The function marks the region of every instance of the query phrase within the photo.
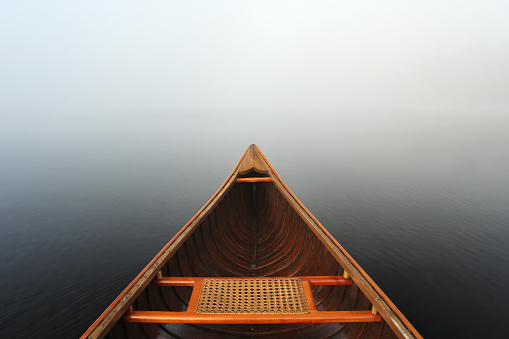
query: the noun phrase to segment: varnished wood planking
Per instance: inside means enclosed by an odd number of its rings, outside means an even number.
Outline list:
[[[282,276],[305,275],[342,275],[345,269],[354,279],[352,286],[311,286],[318,311],[353,310],[371,311],[371,302],[386,304],[389,311],[384,313],[383,306],[380,314],[391,321],[398,320],[398,312],[391,316],[392,308],[384,294],[380,300],[375,298],[379,289],[350,257],[287,188],[257,147],[253,145],[244,154],[236,168],[220,189],[175,238],[153,259],[154,273],[149,265],[145,270],[142,283],[132,287],[142,292],[136,294],[123,293],[129,298],[125,304],[132,304],[137,295],[134,307],[142,307],[137,311],[181,311],[187,308],[191,292],[189,287],[160,287],[148,284],[160,270],[166,276]],[[149,337],[222,337],[222,335],[278,337],[301,337],[388,338],[397,337],[393,330],[383,321],[377,324],[360,323],[356,324],[316,324],[240,325],[134,324],[117,322],[110,333],[124,333],[123,338],[137,333]],[[415,330],[415,337],[420,337]]]
[[[293,270],[293,273],[305,271],[309,271],[319,275],[333,275],[339,271],[339,265],[331,263],[331,256],[313,233],[309,231],[298,215],[292,212],[290,218],[285,219],[286,223],[282,224],[274,221],[281,221],[281,219],[271,219],[271,213],[260,213],[266,217],[260,220],[268,220],[264,223],[275,223],[271,225],[259,226],[269,231],[277,227],[290,229],[289,235],[296,235],[292,238],[283,238],[284,247],[280,242],[275,242],[269,253],[273,254],[266,259],[273,271],[267,272],[267,267],[258,267],[251,270],[246,261],[243,268],[238,258],[225,256],[217,257],[221,260],[210,261],[206,258],[214,255],[193,255],[205,249],[215,251],[218,246],[209,246],[194,240],[194,235],[186,242],[186,246],[181,248],[177,254],[181,258],[180,265],[186,265],[185,271],[178,274],[194,274],[198,276],[211,276],[210,272],[215,270],[214,265],[222,267],[234,267],[224,260],[236,262],[236,268],[245,271],[258,271],[256,276],[275,275],[279,272],[290,273],[289,270]],[[328,309],[333,310],[340,304],[342,297],[342,291],[338,289],[337,293],[328,293],[329,305]],[[232,204],[236,201],[240,203],[243,199],[234,199],[239,192],[233,188],[220,204]],[[196,238],[200,238],[201,229],[209,228],[208,222],[204,222],[195,232]],[[273,199],[283,205],[288,203],[283,199]],[[214,220],[216,212],[209,214],[208,220]],[[235,218],[228,218],[228,223],[234,222]],[[267,190],[274,194],[278,194],[276,190]],[[208,272],[201,271],[206,265]],[[222,211],[222,206],[218,206],[217,211]],[[230,239],[230,246],[236,242]],[[196,263],[205,259],[206,263]],[[354,293],[354,298],[358,298],[358,293]],[[282,208],[282,206],[275,206],[275,209]],[[322,260],[324,256],[330,260]],[[369,310],[368,304],[365,310]],[[234,205],[228,208],[235,208]],[[276,326],[275,331],[279,330]],[[246,223],[240,219],[242,223]]]

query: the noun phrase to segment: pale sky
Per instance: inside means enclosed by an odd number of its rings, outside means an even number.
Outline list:
[[[3,118],[13,119],[17,116],[128,114],[165,114],[170,111],[211,113],[225,117],[241,112],[257,112],[267,117],[276,112],[284,114],[346,110],[396,111],[400,110],[509,111],[509,1],[482,1],[242,1],[221,1],[4,1],[0,6],[0,110]]]

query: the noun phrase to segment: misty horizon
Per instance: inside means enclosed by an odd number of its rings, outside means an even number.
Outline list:
[[[384,113],[394,111],[463,111],[478,115],[484,111],[505,112],[509,109],[509,66],[509,24],[505,17],[509,7],[504,1],[473,2],[438,1],[419,4],[397,1],[389,4],[372,1],[345,4],[329,1],[307,2],[236,2],[232,1],[143,4],[129,2],[120,4],[93,2],[61,5],[56,2],[27,5],[9,3],[3,5],[0,14],[1,42],[3,47],[0,84],[2,118],[9,120],[14,115],[57,117],[61,116],[105,118],[101,114],[141,116],[146,112],[156,112],[161,118],[178,117],[194,111],[227,117],[253,112],[264,116],[293,111],[297,113],[314,111],[327,118],[326,112],[372,111]]]

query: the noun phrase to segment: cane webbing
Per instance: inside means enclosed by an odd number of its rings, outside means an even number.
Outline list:
[[[204,279],[202,285],[198,302],[196,313],[209,314],[300,314],[309,313],[301,279],[299,278],[273,278],[269,279]]]

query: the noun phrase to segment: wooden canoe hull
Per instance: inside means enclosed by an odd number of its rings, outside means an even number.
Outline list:
[[[222,338],[236,336],[257,336],[267,338],[295,337],[324,338],[421,338],[418,333],[369,277],[289,190],[256,146],[251,145],[224,184],[201,210],[190,221],[161,251],[88,330],[83,337],[98,338]],[[307,276],[344,276],[351,277],[352,283],[348,285],[313,285],[312,297],[321,316],[327,312],[340,311],[370,311],[375,309],[381,321],[343,322],[332,322],[322,323],[318,320],[275,324],[248,324],[231,321],[222,324],[210,323],[203,316],[187,323],[174,322],[162,323],[140,322],[135,323],[123,321],[122,317],[132,309],[138,311],[185,312],[190,301],[192,288],[188,286],[163,286],[152,283],[160,277],[284,277]]]

